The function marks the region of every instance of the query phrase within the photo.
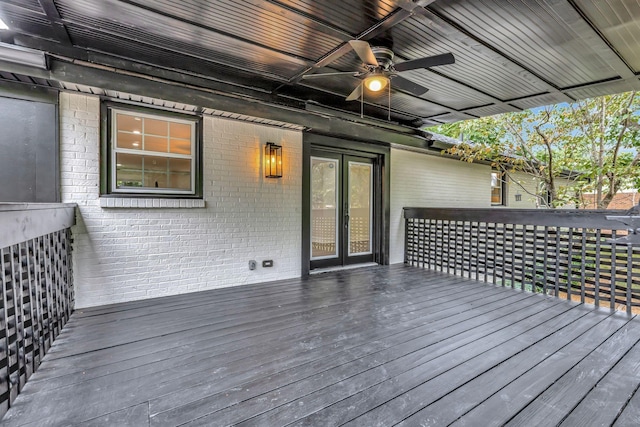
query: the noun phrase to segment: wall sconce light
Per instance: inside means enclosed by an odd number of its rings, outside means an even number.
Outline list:
[[[522,201],[522,196],[519,192],[515,194],[515,201]]]
[[[282,178],[282,146],[277,145],[273,143],[268,142],[265,146],[264,159],[265,177],[270,178]]]

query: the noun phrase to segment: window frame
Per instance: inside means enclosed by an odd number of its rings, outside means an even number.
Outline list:
[[[108,101],[102,101],[101,106],[101,181],[100,189],[101,197],[169,198],[178,199],[203,199],[203,175],[202,160],[203,140],[202,136],[203,120],[201,115],[170,111]],[[131,154],[131,150],[115,148],[115,117],[117,113],[140,116],[147,118],[188,124],[192,125],[192,151],[191,162],[192,166],[191,179],[192,190],[188,191],[183,190],[161,189],[156,190],[152,188],[144,187],[139,189],[133,188],[120,189],[116,188],[116,152]],[[166,153],[136,150],[136,154],[153,155],[159,157],[172,158],[172,155],[162,156]]]
[[[493,202],[493,200],[490,200],[492,206],[507,206],[507,174],[504,172],[497,169],[491,169],[491,180],[493,179],[493,174],[497,174],[498,182],[500,183],[499,187],[494,187],[491,182],[491,193],[490,198],[493,199],[493,188],[500,188],[500,202]]]

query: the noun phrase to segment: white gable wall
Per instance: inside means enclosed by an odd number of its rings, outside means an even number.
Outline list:
[[[464,207],[487,208],[491,207],[490,199],[491,195],[491,168],[486,165],[474,164],[401,149],[392,148],[391,152],[390,215],[390,264],[402,263],[404,259],[404,219],[402,215],[402,207]]]
[[[76,308],[92,306],[300,276],[301,264],[302,132],[213,117],[204,117],[204,208],[103,208],[99,195],[100,102],[98,97],[78,94],[60,93],[62,201],[78,203],[77,225],[73,229],[74,243],[73,254]],[[261,166],[261,153],[267,141],[283,144],[285,168],[283,179],[268,179],[263,177]],[[107,199],[115,206],[142,202],[119,199]],[[171,201],[155,199],[149,203],[155,206],[171,206]],[[261,260],[274,259],[274,268],[262,268]],[[258,260],[258,270],[248,270],[248,260]],[[183,206],[195,206],[199,204],[182,202]]]

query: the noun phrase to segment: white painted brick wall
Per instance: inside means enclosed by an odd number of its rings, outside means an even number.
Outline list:
[[[404,259],[404,219],[402,215],[402,207],[464,207],[487,208],[491,207],[490,199],[491,169],[488,165],[473,164],[451,159],[404,150],[392,148],[391,152],[390,215],[390,264],[402,263]]]
[[[97,97],[66,93],[60,95],[62,197],[64,202],[78,203],[77,224],[74,228],[74,278],[76,289],[76,308],[85,307],[300,276],[301,253],[302,132],[212,117],[204,117],[204,188],[205,208],[186,209],[174,208],[104,208],[99,205],[99,101]],[[284,177],[280,179],[264,179],[261,164],[261,154],[266,141],[281,143],[284,153]],[[249,259],[257,260],[260,266],[254,272],[248,269]],[[274,259],[274,268],[261,268],[263,259]]]

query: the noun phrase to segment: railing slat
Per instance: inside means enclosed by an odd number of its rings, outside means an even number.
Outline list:
[[[626,299],[626,310],[628,314],[632,314],[632,288],[633,282],[632,284],[633,262],[633,250],[627,250],[627,266]]]
[[[615,309],[616,297],[616,277],[617,273],[616,270],[617,264],[616,260],[617,256],[617,245],[612,245],[611,250],[611,265],[610,288],[610,309],[613,310]],[[612,238],[614,241],[617,237],[616,230],[612,230]]]

